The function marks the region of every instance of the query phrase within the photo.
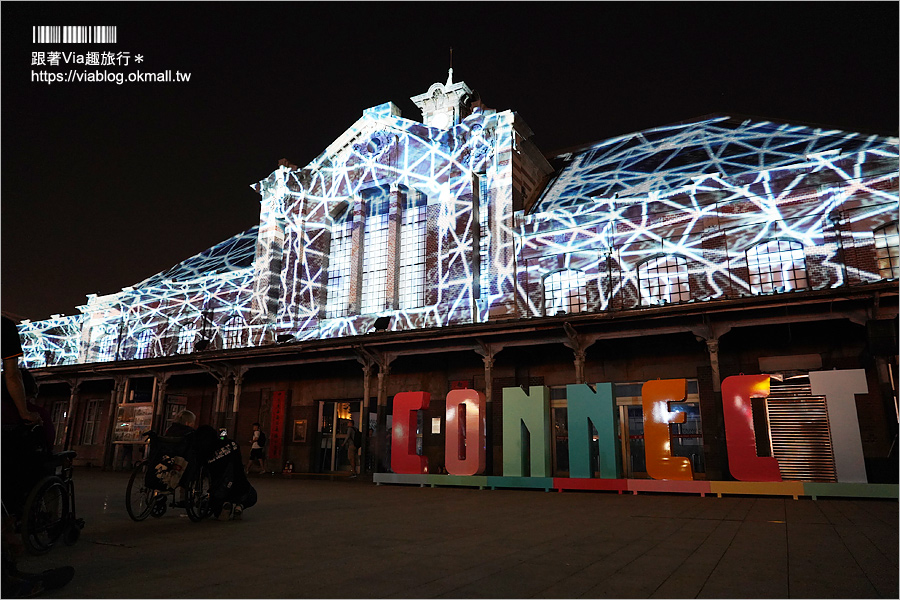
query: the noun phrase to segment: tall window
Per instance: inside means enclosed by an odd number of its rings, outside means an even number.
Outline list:
[[[544,279],[544,307],[546,316],[552,316],[560,314],[577,313],[586,310],[586,296],[585,275],[583,271],[569,269],[553,273]]]
[[[882,278],[892,278],[900,276],[900,241],[900,235],[898,235],[898,222],[893,223],[875,230],[875,249],[879,272]]]
[[[328,277],[326,309],[326,318],[334,318],[349,315],[349,303],[350,273],[352,242],[351,232],[352,218],[352,209],[348,207],[334,222],[332,228]]]
[[[377,188],[370,193],[364,193],[366,217],[364,233],[361,314],[377,313],[385,309],[387,297],[388,243],[390,191],[383,188]]]
[[[68,402],[64,401],[58,401],[53,404],[51,413],[51,417],[55,430],[56,435],[54,443],[54,446],[60,447],[64,441],[65,426],[67,415]]]
[[[114,361],[116,357],[117,337],[114,332],[108,332],[101,337],[98,349],[97,358],[97,362]]]
[[[89,400],[85,410],[84,420],[81,439],[81,444],[86,445],[92,445],[100,443],[101,406],[103,401],[98,399]]]
[[[398,285],[399,309],[409,309],[423,306],[425,302],[425,266],[427,221],[426,216],[427,196],[414,190],[409,190],[403,212],[400,236],[400,252]]]
[[[488,269],[490,244],[490,232],[488,214],[488,181],[486,175],[478,175],[478,182],[479,216],[479,256],[480,260],[479,269],[479,281],[480,297],[484,298],[489,295],[490,289],[490,277]]]
[[[196,327],[191,325],[182,328],[179,333],[177,351],[178,354],[189,354],[193,352],[194,348],[194,344],[196,337]]]
[[[758,245],[747,251],[747,265],[749,270],[751,293],[758,294],[777,292],[782,292],[795,289],[802,289],[807,287],[805,262],[802,244],[794,241],[780,240],[773,240]]]
[[[227,321],[224,327],[223,334],[223,341],[224,349],[238,348],[244,345],[244,336],[246,325],[243,319],[238,316],[234,316]]]
[[[137,339],[136,348],[134,359],[138,360],[148,358],[150,355],[150,349],[153,336],[153,331],[148,328],[142,330],[139,334]]]
[[[690,294],[687,264],[684,258],[672,255],[666,255],[651,259],[641,264],[638,269],[640,296],[641,305],[650,306],[659,304],[684,302],[690,300]]]

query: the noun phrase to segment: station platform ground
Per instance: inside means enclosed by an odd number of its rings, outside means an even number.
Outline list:
[[[577,492],[551,493],[535,490],[375,485],[370,477],[251,475],[260,500],[240,521],[191,523],[183,510],[169,510],[163,517],[134,523],[127,515],[124,504],[128,473],[81,469],[75,472],[77,510],[87,523],[76,545],[54,547],[46,556],[21,558],[20,569],[34,571],[66,564],[76,567],[75,579],[65,587],[42,597],[55,598],[891,598],[898,598],[898,504],[894,499],[826,499]]]

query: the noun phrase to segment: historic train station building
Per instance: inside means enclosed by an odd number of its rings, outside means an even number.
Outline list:
[[[863,458],[862,482],[897,482],[898,244],[898,139],[731,115],[711,115],[598,141],[553,157],[543,155],[521,115],[487,108],[466,84],[449,78],[413,98],[422,120],[404,117],[392,102],[366,109],[354,124],[335,124],[335,141],[305,167],[283,161],[254,187],[260,196],[260,220],[235,236],[160,273],[105,296],[89,295],[78,314],[19,324],[27,365],[42,385],[39,401],[51,408],[59,444],[77,451],[80,464],[121,469],[142,450],[141,433],[163,428],[184,408],[245,443],[255,420],[270,434],[269,467],[280,472],[289,461],[295,472],[331,473],[346,470],[346,455],[336,452],[349,419],[365,425],[364,461],[369,471],[389,471],[394,398],[399,392],[427,392],[431,399],[408,434],[433,474],[446,472],[447,394],[469,388],[485,394],[486,476],[503,474],[504,388],[545,389],[551,476],[570,477],[568,384],[612,384],[617,478],[648,479],[643,384],[655,380],[684,380],[685,394],[668,405],[682,416],[668,424],[671,456],[687,460],[695,480],[731,481],[722,382],[733,375],[768,375],[771,390],[747,405],[759,457],[775,457],[785,481],[841,482],[837,430],[843,428],[811,373],[860,370],[865,391],[855,390],[855,451]],[[598,474],[601,453],[594,447],[592,474]]]

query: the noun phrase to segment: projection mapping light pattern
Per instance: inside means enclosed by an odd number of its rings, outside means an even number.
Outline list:
[[[364,112],[362,117],[304,169],[284,165],[253,187],[261,194],[260,225],[116,294],[89,298],[80,315],[20,324],[28,366],[135,359],[274,343],[275,336],[286,333],[299,340],[366,334],[378,316],[391,316],[391,331],[482,322],[495,317],[533,318],[561,313],[635,309],[669,303],[873,283],[895,273],[889,268],[897,255],[898,149],[897,139],[718,116],[623,136],[553,158],[556,172],[526,215],[516,181],[541,177],[522,157],[528,152],[527,127],[513,112],[477,111],[446,131],[402,118],[390,102]]]

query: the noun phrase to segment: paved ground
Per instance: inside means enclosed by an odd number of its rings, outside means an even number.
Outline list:
[[[77,545],[55,547],[44,557],[24,559],[21,567],[33,570],[69,563],[77,568],[75,580],[52,597],[95,598],[473,598],[566,598],[589,597],[640,598],[825,598],[898,597],[898,502],[882,500],[825,500],[588,493],[377,486],[363,480],[291,479],[253,476],[261,501],[239,521],[190,523],[182,509],[138,523],[131,521],[123,508],[127,474],[76,471],[78,508],[88,523]]]

